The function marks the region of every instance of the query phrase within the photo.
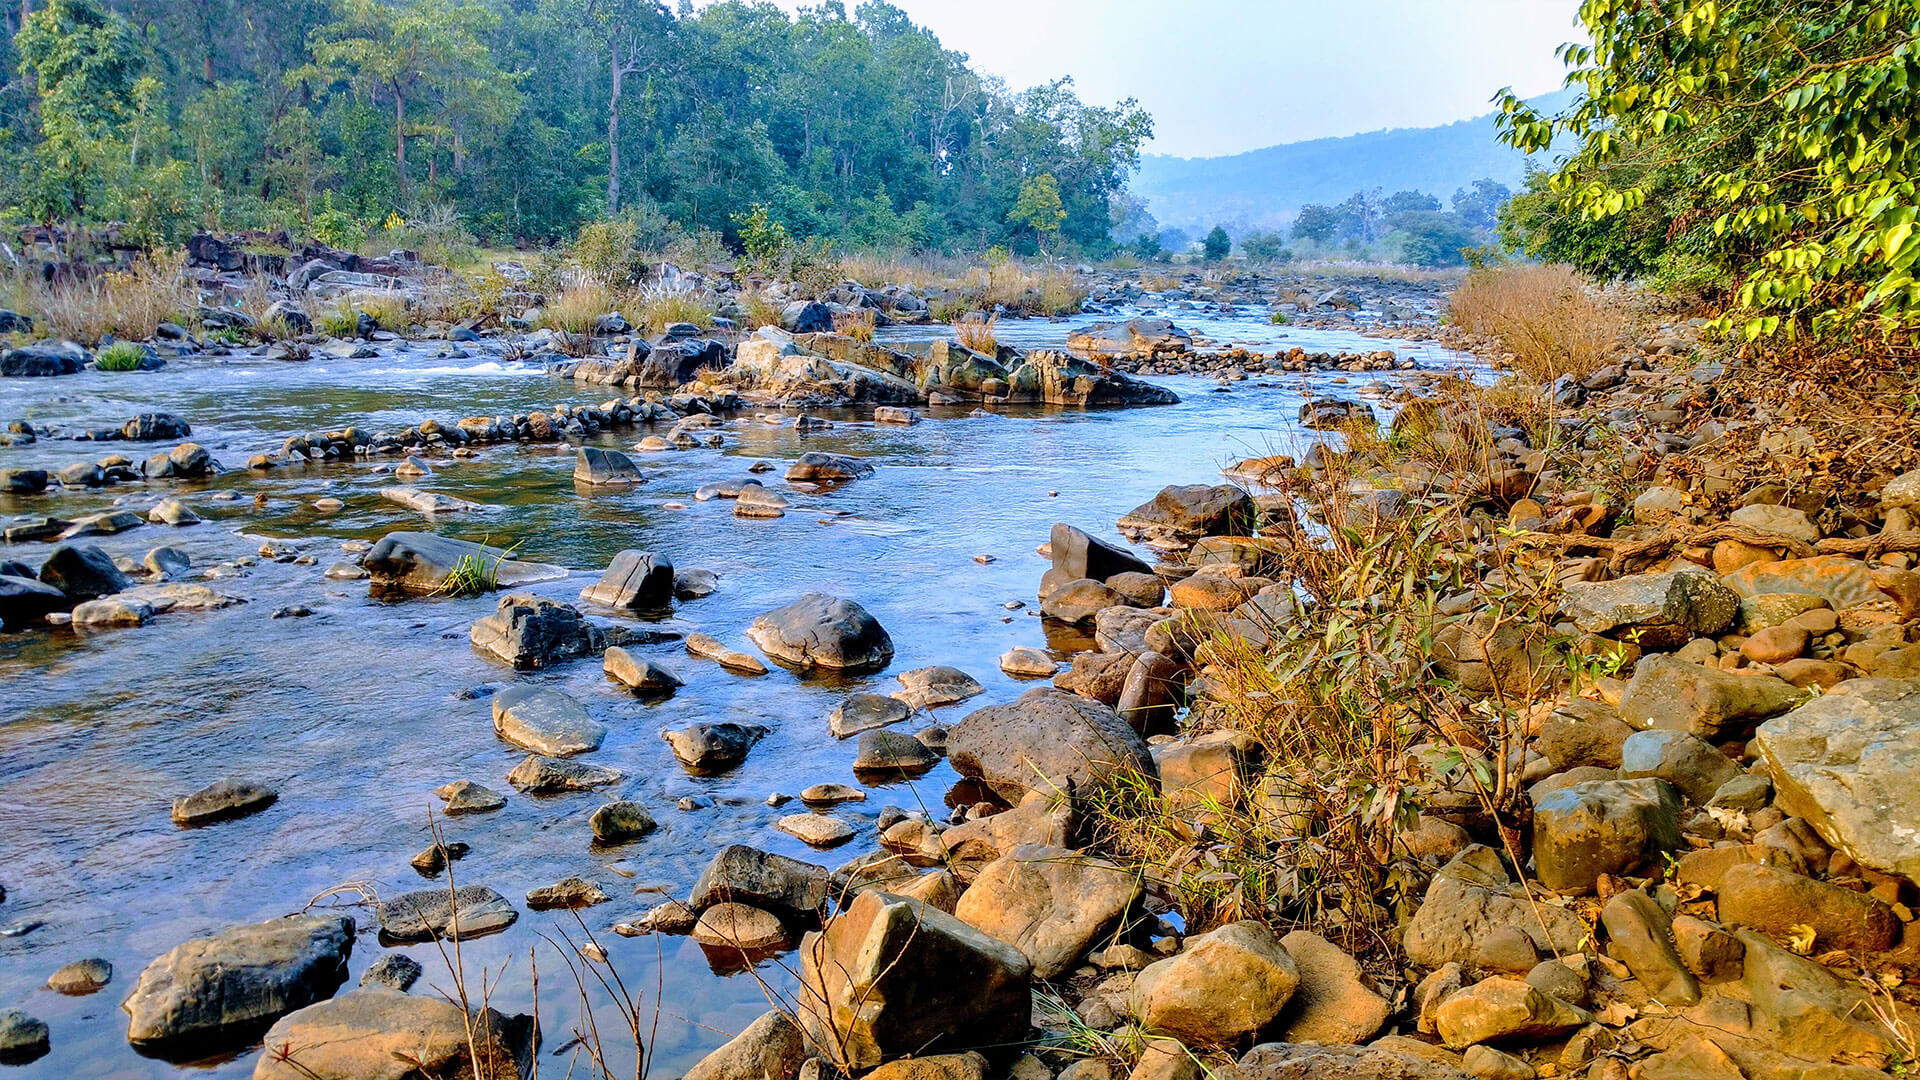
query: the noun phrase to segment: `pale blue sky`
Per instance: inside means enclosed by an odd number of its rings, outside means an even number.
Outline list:
[[[1071,74],[1083,99],[1104,102],[1135,96],[1154,114],[1157,130],[1150,152],[1211,157],[1280,143],[1392,127],[1430,126],[1485,113],[1493,92],[1508,84],[1527,97],[1559,88],[1564,69],[1553,54],[1557,45],[1583,35],[1575,18],[1579,0],[892,0],[921,24],[931,27],[947,47],[968,53],[978,67],[1021,87]],[[777,0],[791,11],[806,0]]]

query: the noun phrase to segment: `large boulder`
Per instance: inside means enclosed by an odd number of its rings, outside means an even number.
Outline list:
[[[1882,600],[1883,596],[1873,583],[1871,567],[1862,560],[1842,555],[1827,555],[1752,564],[1725,575],[1721,582],[1743,597],[1780,593],[1817,596],[1826,599],[1835,610]]]
[[[1567,613],[1581,630],[1590,633],[1631,633],[1633,640],[1651,649],[1680,645],[1696,636],[1717,634],[1732,622],[1739,609],[1740,595],[1722,584],[1716,574],[1706,571],[1675,571],[1663,573],[1643,574],[1609,581],[1568,583],[1565,588]]]
[[[739,765],[754,745],[770,732],[765,726],[723,721],[710,723],[697,723],[681,728],[664,731],[662,735],[679,761],[692,772],[703,775],[723,772]]]
[[[360,565],[368,572],[373,589],[431,595],[446,588],[448,578],[464,560],[479,561],[496,587],[512,587],[564,577],[568,571],[561,567],[512,559],[505,550],[430,533],[405,531],[388,533],[367,552]]]
[[[1920,807],[1912,795],[1920,786],[1920,679],[1861,679],[1846,682],[1795,710],[1759,725],[1756,744],[1771,773],[1779,809],[1812,825],[1827,842],[1865,867],[1920,881]]]
[[[118,569],[110,556],[94,545],[60,545],[48,557],[37,574],[41,583],[58,590],[72,603],[90,600],[120,592],[132,587],[132,580]]]
[[[1436,969],[1450,963],[1484,967],[1493,958],[1489,951],[1499,930],[1515,926],[1527,938],[1536,954],[1554,955],[1578,952],[1590,931],[1575,912],[1559,906],[1538,904],[1512,879],[1495,851],[1477,844],[1462,851],[1433,876],[1420,906],[1404,934],[1404,948],[1410,960],[1423,968]]]
[[[1008,1046],[1026,1038],[1031,1014],[1029,961],[1018,949],[926,904],[875,891],[864,891],[840,914],[803,940],[797,1015],[811,1045],[841,1069],[861,1072],[897,1056]]]
[[[153,961],[143,972],[122,1007],[130,1016],[128,1039],[135,1045],[170,1053],[217,1047],[255,1037],[270,1021],[331,995],[344,979],[354,939],[355,921],[343,916],[301,915],[241,926],[185,942]]]
[[[265,1035],[265,1048],[253,1071],[254,1080],[420,1080],[427,1077],[462,1077],[468,1080],[519,1080],[530,1072],[537,1034],[534,1018],[523,1014],[510,1017],[486,1006],[467,1012],[439,996],[415,996],[377,985],[308,1006],[278,1020]]]
[[[1544,794],[1535,800],[1532,849],[1537,877],[1545,887],[1567,894],[1592,890],[1600,874],[1622,874],[1656,864],[1662,853],[1682,848],[1679,824],[1681,798],[1676,790],[1664,780],[1648,778],[1629,780],[1596,780],[1569,786]]]
[[[30,578],[0,574],[0,629],[16,630],[34,623],[50,613],[70,606],[71,602],[59,589]]]
[[[814,300],[797,300],[789,303],[782,309],[779,320],[781,328],[791,333],[800,334],[830,332],[833,328],[833,312],[829,306]]]
[[[796,1024],[782,1011],[770,1009],[738,1035],[703,1058],[684,1074],[683,1080],[792,1080],[809,1054],[804,1035]]]
[[[1016,800],[1029,790],[1089,791],[1124,775],[1137,775],[1154,784],[1158,771],[1143,738],[1112,709],[1087,697],[1039,686],[1010,703],[976,710],[948,731],[948,760],[961,775],[982,781],[1008,799]]]
[[[1022,356],[1007,372],[1005,397],[1009,401],[1079,407],[1111,405],[1118,406],[1177,404],[1180,398],[1172,391],[1063,352],[1040,350]]]
[[[587,622],[576,608],[558,601],[530,594],[516,593],[501,597],[496,612],[474,622],[469,635],[474,647],[518,669],[534,669],[601,652],[606,648],[606,632]]]
[[[1049,545],[1052,569],[1060,574],[1063,580],[1090,579],[1103,582],[1118,574],[1130,572],[1152,574],[1152,567],[1130,553],[1091,536],[1083,531],[1063,523],[1056,523],[1052,528]]]
[[[1279,1022],[1285,1042],[1300,1044],[1355,1044],[1369,1039],[1384,1025],[1392,1006],[1368,985],[1358,961],[1342,949],[1310,931],[1294,930],[1281,938],[1281,946],[1294,960],[1300,981]]]
[[[1755,929],[1782,939],[1810,929],[1821,948],[1840,948],[1868,955],[1888,949],[1899,938],[1902,925],[1892,907],[1878,898],[1773,866],[1751,863],[1730,867],[1718,882],[1717,915],[1726,926]]]
[[[56,344],[44,343],[0,351],[0,377],[45,377],[75,374],[83,370],[91,359],[87,352],[72,342],[61,342]]]
[[[1187,545],[1206,536],[1249,533],[1255,521],[1254,502],[1247,492],[1233,485],[1196,485],[1166,486],[1152,499],[1131,511],[1119,520],[1117,527],[1130,541],[1155,540]]]
[[[1788,710],[1806,695],[1795,686],[1773,676],[1736,674],[1690,662],[1668,653],[1644,658],[1638,664],[1619,705],[1619,718],[1636,729],[1657,728],[1689,732],[1710,741],[1734,734],[1755,723]]]
[[[1030,959],[1034,976],[1050,980],[1072,969],[1089,950],[1109,939],[1141,898],[1141,884],[1133,874],[1111,862],[1082,855],[1066,848],[1038,844],[1021,846],[981,869],[954,909],[956,918],[1019,949]]]
[[[630,457],[623,452],[590,446],[582,446],[577,449],[577,461],[572,476],[576,484],[592,487],[610,486],[630,486],[644,482],[645,478]]]
[[[675,573],[673,565],[667,557],[653,553],[629,549],[617,553],[599,581],[580,592],[583,600],[609,607],[633,611],[660,611],[668,608],[673,598]]]
[[[1295,962],[1265,925],[1243,920],[1188,939],[1178,954],[1152,963],[1138,973],[1129,992],[1129,1010],[1148,1033],[1173,1036],[1194,1046],[1231,1044],[1266,1027],[1280,1015],[1300,984]]]
[[[140,414],[127,421],[121,429],[121,438],[131,441],[151,441],[184,439],[191,435],[190,425],[185,419],[175,414],[163,412],[150,412]]]
[[[821,593],[809,593],[799,600],[757,617],[746,633],[770,658],[800,669],[822,668],[838,671],[873,671],[884,667],[893,659],[893,641],[878,621],[857,603]]]
[[[514,685],[498,691],[491,702],[495,731],[500,737],[526,750],[552,757],[565,757],[598,749],[607,734],[607,728],[589,717],[580,703],[558,690],[546,686]]]
[[[693,886],[689,904],[697,912],[720,903],[740,903],[773,912],[787,922],[802,926],[818,926],[832,886],[828,871],[823,867],[735,843],[719,851]]]
[[[1123,321],[1098,322],[1068,331],[1067,344],[1070,349],[1103,355],[1151,355],[1157,353],[1186,352],[1192,347],[1192,335],[1163,317],[1141,317]]]

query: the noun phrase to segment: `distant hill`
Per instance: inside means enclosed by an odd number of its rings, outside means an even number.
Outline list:
[[[1164,226],[1203,230],[1217,223],[1271,227],[1290,220],[1302,204],[1339,202],[1357,190],[1379,187],[1391,192],[1410,189],[1426,191],[1446,201],[1454,191],[1486,176],[1518,190],[1524,174],[1525,156],[1499,142],[1491,114],[1438,127],[1388,130],[1285,144],[1224,157],[1194,158],[1148,155],[1129,187]],[[1574,90],[1567,89],[1532,100],[1535,106],[1556,113],[1573,101]]]

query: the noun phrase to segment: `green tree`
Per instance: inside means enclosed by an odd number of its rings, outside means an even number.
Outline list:
[[[1015,205],[1007,216],[1009,221],[1026,226],[1035,232],[1043,253],[1050,238],[1057,234],[1068,215],[1062,203],[1058,182],[1051,173],[1042,173],[1023,180]]]
[[[485,8],[462,0],[337,0],[337,20],[314,29],[310,46],[314,63],[301,76],[343,79],[367,99],[392,105],[395,177],[404,198],[410,183],[407,156],[408,139],[429,138],[434,146],[451,146],[457,167],[464,156],[464,144],[473,126],[503,124],[517,108],[516,78],[498,69],[482,37],[499,19]],[[438,155],[429,158],[429,183],[437,177]]]
[[[96,0],[51,0],[44,8],[27,16],[15,40],[21,72],[37,91],[40,142],[35,149],[36,166],[24,201],[41,221],[80,220],[100,194],[104,179],[124,152],[120,137],[135,111],[138,83],[144,68],[138,37],[126,20]]]
[[[1321,246],[1328,245],[1338,234],[1341,227],[1341,216],[1333,208],[1320,204],[1308,204],[1300,208],[1291,227],[1291,236],[1295,239],[1304,239]]]
[[[1407,212],[1397,217],[1395,226],[1400,242],[1401,257],[1414,265],[1428,267],[1458,266],[1465,263],[1464,249],[1472,246],[1476,238],[1475,232],[1455,214],[1431,210]]]
[[[1501,208],[1511,199],[1513,193],[1507,186],[1489,178],[1477,179],[1469,188],[1456,189],[1451,198],[1451,209],[1468,227],[1480,230],[1489,230],[1495,228]]]
[[[1239,246],[1247,258],[1256,262],[1284,262],[1292,260],[1292,253],[1285,247],[1285,238],[1277,231],[1251,230],[1240,239]]]
[[[1232,249],[1232,240],[1222,225],[1215,225],[1203,240],[1203,252],[1206,259],[1213,261],[1225,259]]]
[[[1542,150],[1563,134],[1579,145],[1550,180],[1562,213],[1593,221],[1621,218],[1648,223],[1627,228],[1622,237],[1658,230],[1668,238],[1660,257],[1663,274],[1690,260],[1706,265],[1728,286],[1731,309],[1721,325],[1752,338],[1809,328],[1818,331],[1866,322],[1897,331],[1920,327],[1920,283],[1913,275],[1920,256],[1920,132],[1911,119],[1920,113],[1920,6],[1913,0],[1807,0],[1787,19],[1765,0],[1732,0],[1676,6],[1644,0],[1584,0],[1579,13],[1593,44],[1562,47],[1583,98],[1561,116],[1544,117],[1506,91],[1499,102],[1506,141],[1526,151]]]

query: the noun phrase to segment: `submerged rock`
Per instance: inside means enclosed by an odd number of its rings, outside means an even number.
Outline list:
[[[602,653],[606,647],[605,632],[585,620],[576,607],[533,594],[517,593],[500,598],[496,612],[475,622],[469,635],[475,648],[519,669],[541,668],[579,657]]]
[[[248,815],[264,809],[276,800],[278,793],[266,786],[227,779],[223,779],[173,801],[171,812],[172,821],[182,825],[201,825]]]
[[[511,587],[564,577],[568,571],[561,567],[512,559],[505,550],[429,533],[402,531],[387,534],[367,552],[361,564],[371,577],[371,587],[420,594],[436,593],[447,587],[447,579],[464,560],[481,565],[493,587]]]
[[[378,902],[376,909],[383,939],[394,944],[426,941],[442,938],[460,940],[503,931],[517,920],[518,913],[506,899],[493,889],[482,885],[468,885],[452,890],[436,888],[406,893]]]

